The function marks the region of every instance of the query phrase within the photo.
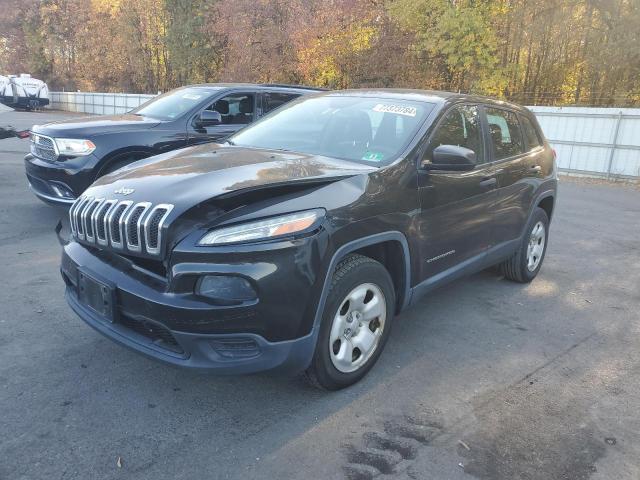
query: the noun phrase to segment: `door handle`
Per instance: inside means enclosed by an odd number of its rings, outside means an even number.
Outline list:
[[[541,172],[542,169],[540,165],[531,165],[530,168],[531,171],[536,172],[536,173]]]
[[[478,184],[482,187],[489,187],[493,186],[497,184],[497,179],[494,177],[484,177],[482,181]]]

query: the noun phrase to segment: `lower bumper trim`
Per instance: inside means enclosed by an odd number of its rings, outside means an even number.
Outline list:
[[[72,205],[75,201],[75,199],[67,199],[50,195],[45,194],[37,190],[33,187],[31,183],[29,183],[29,187],[36,197],[48,203],[59,205],[64,205],[68,206]]]
[[[71,287],[67,287],[65,295],[67,301],[76,314],[94,329],[116,342],[146,356],[170,365],[207,373],[224,374],[247,374],[268,371],[276,371],[280,373],[291,374],[299,373],[307,368],[311,362],[315,346],[316,337],[313,331],[304,337],[280,342],[270,342],[258,335],[246,333],[238,334],[201,334],[169,331],[184,353],[163,348],[151,340],[117,323],[112,324],[102,320],[99,316],[79,302]]]

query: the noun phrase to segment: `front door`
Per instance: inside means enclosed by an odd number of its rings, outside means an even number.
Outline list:
[[[473,150],[477,156],[477,165],[473,170],[465,172],[445,171],[421,172],[419,176],[419,191],[421,206],[419,229],[421,248],[421,280],[432,278],[438,275],[451,273],[457,268],[481,259],[490,246],[490,230],[493,217],[492,212],[495,201],[496,180],[493,166],[485,162],[486,156],[482,124],[480,120],[479,106],[474,105],[458,105],[451,108],[441,120],[431,137],[425,151],[423,161],[431,161],[432,150],[441,145],[457,145]]]
[[[206,127],[198,127],[197,122],[198,113],[188,127],[188,142],[190,145],[214,141],[219,142],[231,135],[255,120],[256,116],[256,94],[252,93],[232,93],[217,100],[204,109],[217,111],[222,116],[222,121],[220,124]]]

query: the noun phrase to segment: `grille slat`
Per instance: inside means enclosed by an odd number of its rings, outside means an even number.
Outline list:
[[[108,199],[80,196],[72,206],[69,211],[72,234],[79,240],[104,246],[110,246],[116,249],[158,255],[161,251],[163,226],[174,206],[170,204],[161,204],[154,206],[148,202],[119,201],[115,199]]]
[[[124,221],[125,223],[125,236],[127,247],[130,251],[139,252],[142,250],[141,234],[140,235],[142,220],[146,212],[151,208],[151,204],[147,202],[142,203],[137,203],[130,211]]]
[[[135,246],[139,246],[138,229],[137,225],[140,218],[144,212],[144,207],[136,207],[133,211],[131,217],[127,223],[127,236],[130,244]]]
[[[85,232],[85,236],[86,240],[91,242],[95,241],[94,220],[94,216],[97,209],[101,206],[105,199],[95,199],[89,206],[83,214],[83,219]]]
[[[85,213],[90,206],[93,200],[93,197],[86,197],[85,201],[78,208],[75,216],[76,220],[77,235],[81,240],[85,239],[86,234],[85,228],[84,217]]]
[[[95,213],[94,228],[95,232],[95,236],[98,243],[102,245],[107,245],[108,241],[107,228],[107,216],[110,212],[112,208],[117,202],[114,200],[106,200],[101,206]]]
[[[160,204],[153,208],[144,223],[145,241],[147,251],[151,254],[159,254],[160,252],[162,229],[164,222],[173,208],[173,205],[167,204]]]
[[[122,233],[122,227],[121,229],[124,214],[130,206],[132,202],[121,202],[114,210],[113,214],[109,215],[107,222],[112,246],[116,248],[123,248]]]

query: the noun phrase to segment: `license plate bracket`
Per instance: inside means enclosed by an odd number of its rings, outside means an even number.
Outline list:
[[[92,310],[105,320],[111,323],[115,322],[116,318],[115,311],[116,313],[115,290],[114,286],[102,281],[98,280],[93,276],[82,270],[78,270],[78,297],[80,302]]]

